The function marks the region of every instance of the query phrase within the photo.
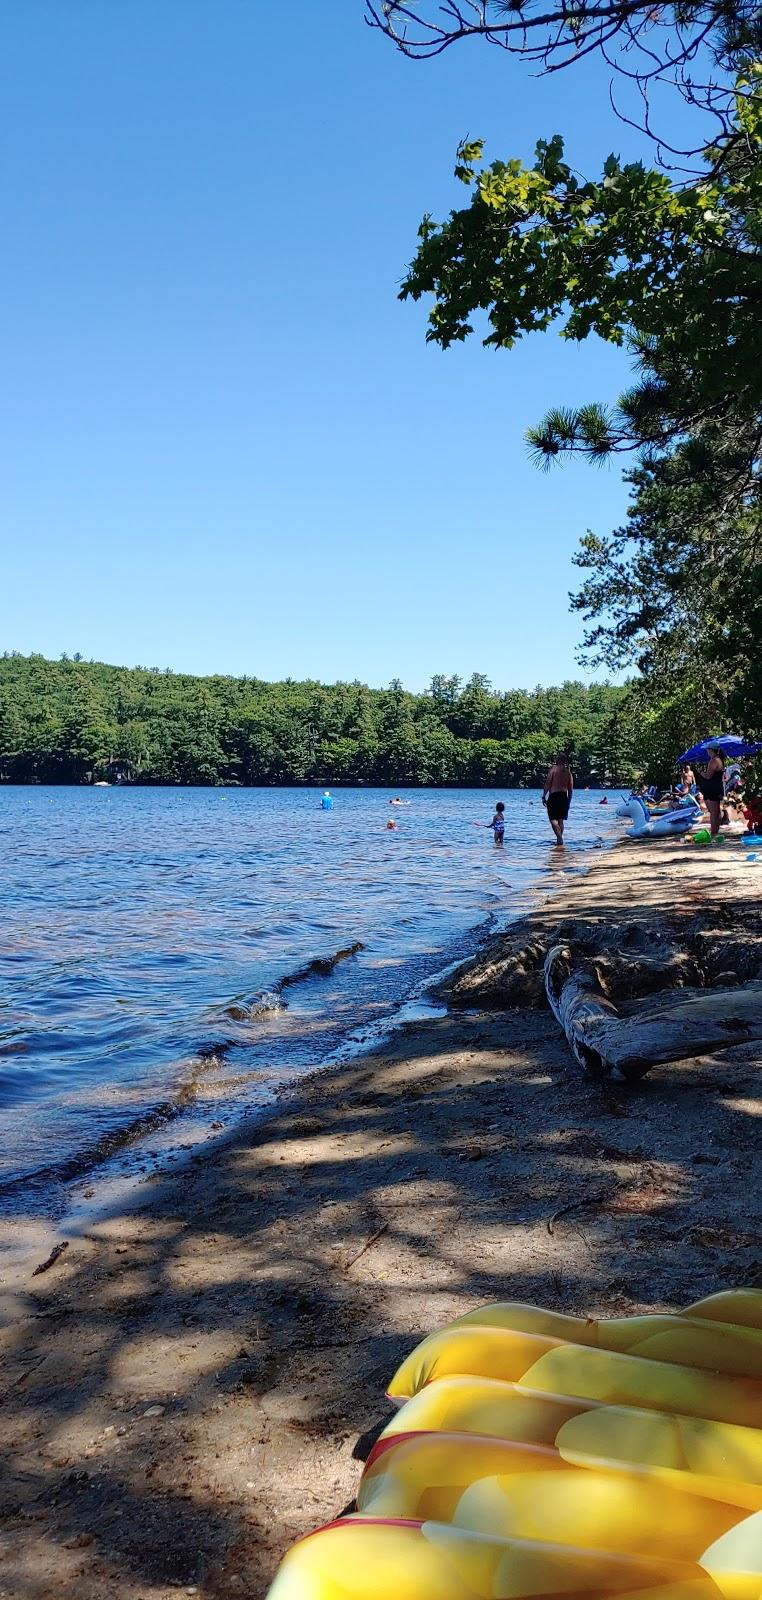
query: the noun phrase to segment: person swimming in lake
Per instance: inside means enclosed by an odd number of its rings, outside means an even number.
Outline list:
[[[504,841],[505,822],[505,818],[504,814],[505,810],[504,803],[498,802],[496,805],[492,821],[489,825],[493,831],[495,845],[502,846]]]
[[[564,824],[568,817],[574,785],[567,754],[562,752],[556,758],[547,776],[542,799],[547,808],[548,817],[558,846],[563,846]]]

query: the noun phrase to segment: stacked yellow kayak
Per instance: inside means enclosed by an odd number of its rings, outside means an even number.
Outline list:
[[[357,1510],[303,1540],[286,1556],[270,1592],[270,1600],[551,1600],[598,1596],[621,1600],[762,1600],[762,1290],[740,1289],[713,1296],[678,1314],[599,1320],[571,1318],[518,1303],[495,1304],[470,1313],[421,1343],[398,1369],[388,1393],[401,1406],[369,1457],[358,1492]]]

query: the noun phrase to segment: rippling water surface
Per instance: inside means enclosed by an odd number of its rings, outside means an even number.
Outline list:
[[[506,846],[497,851],[487,828],[496,795],[482,791],[399,791],[406,805],[390,808],[388,790],[337,790],[332,812],[321,813],[317,791],[0,787],[0,827],[4,877],[0,918],[0,1205],[18,1206],[19,1196],[83,1174],[124,1140],[171,1123],[179,1143],[188,1111],[223,1120],[269,1100],[280,1083],[387,1025],[416,986],[472,947],[479,932],[522,911],[544,877],[553,883],[585,864],[588,852],[615,830],[594,791],[575,796],[568,850],[556,851],[538,793],[506,793]],[[284,978],[359,941],[365,948],[326,972],[305,973],[281,989]]]

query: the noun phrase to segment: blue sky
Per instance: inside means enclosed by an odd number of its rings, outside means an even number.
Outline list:
[[[564,132],[575,165],[595,171],[610,147],[626,152],[635,140],[607,113],[605,77],[595,68],[542,81],[492,49],[465,46],[428,65],[407,63],[362,22],[362,0],[293,0],[287,8],[237,0],[26,0],[4,10],[0,79],[2,407],[0,646],[195,671],[403,682],[421,689],[435,672],[486,672],[498,687],[554,682],[578,673],[573,654],[581,626],[566,610],[573,548],[586,527],[609,530],[625,508],[619,469],[571,464],[544,475],[531,464],[521,434],[551,403],[613,397],[628,378],[624,355],[595,343],[569,347],[552,332],[499,355],[474,342],[447,354],[426,346],[424,306],[399,305],[395,295],[424,209],[440,215],[466,197],[451,176],[455,146],[463,135],[486,137],[489,154],[530,156],[536,137]]]

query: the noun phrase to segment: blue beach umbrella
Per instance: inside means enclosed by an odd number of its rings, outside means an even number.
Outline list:
[[[708,761],[712,748],[720,750],[727,758],[734,759],[755,754],[762,749],[762,742],[750,742],[737,735],[725,734],[703,739],[679,757],[679,764]]]

